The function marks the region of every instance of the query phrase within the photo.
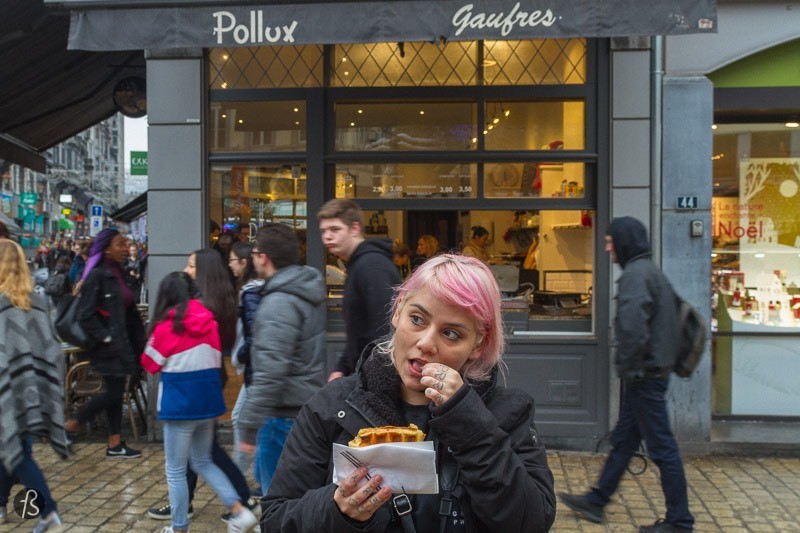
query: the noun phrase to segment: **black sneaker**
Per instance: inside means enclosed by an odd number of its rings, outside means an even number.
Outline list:
[[[247,501],[243,502],[243,506],[249,510],[256,514],[260,513],[260,507],[256,498],[250,497]],[[221,520],[226,524],[232,518],[232,514],[230,511],[221,515]]]
[[[593,523],[603,523],[603,506],[590,503],[586,495],[577,496],[564,493],[559,493],[559,497],[567,507]]]
[[[107,447],[106,454],[106,458],[137,458],[142,455],[140,450],[136,450],[128,447],[123,440],[120,444],[113,448]]]
[[[641,533],[685,533],[694,530],[679,527],[671,524],[662,519],[658,519],[654,524],[647,526],[640,526],[639,531]]]
[[[169,503],[160,507],[153,507],[148,510],[147,515],[151,518],[158,520],[167,520],[171,519],[171,507]],[[193,505],[190,502],[188,508],[187,518],[193,518],[194,514],[193,509]]]

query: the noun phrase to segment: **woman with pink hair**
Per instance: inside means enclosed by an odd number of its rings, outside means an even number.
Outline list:
[[[475,258],[445,253],[427,260],[397,289],[391,313],[392,334],[361,361],[355,374],[328,383],[301,411],[288,438],[267,494],[263,501],[262,531],[388,531],[437,530],[443,532],[467,531],[544,532],[553,524],[555,513],[553,478],[535,428],[533,398],[521,391],[507,388],[498,382],[503,366],[504,341],[499,288],[487,265]],[[355,469],[338,486],[332,483],[332,444],[347,444],[361,428],[391,425],[402,426],[415,423],[434,444],[440,489],[438,494],[400,494],[403,488],[387,486],[379,470]]]

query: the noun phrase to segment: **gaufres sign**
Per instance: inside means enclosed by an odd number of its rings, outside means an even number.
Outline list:
[[[249,46],[391,42],[437,42],[453,40],[636,36],[716,32],[715,0],[650,0],[646,2],[581,0],[395,0],[350,2],[328,1],[259,4],[220,0],[213,2],[171,0],[172,7],[147,7],[159,4],[126,0],[94,0],[87,9],[87,0],[46,0],[46,3],[59,3],[75,9],[71,15],[69,49],[104,50],[202,48]]]
[[[457,9],[451,19],[453,35],[458,37],[467,29],[489,30],[486,35],[497,33],[504,37],[509,36],[516,27],[552,26],[558,18],[551,9],[527,11],[522,8],[519,1],[508,11],[476,11],[473,3],[466,4]],[[265,22],[265,14],[263,10],[250,10],[249,17],[241,24],[232,11],[217,11],[212,14],[214,20],[213,33],[216,37],[216,44],[221,45],[230,44],[229,39],[240,45],[270,43],[295,43],[294,33],[299,24],[299,20],[292,20],[285,24],[271,25],[271,21]]]

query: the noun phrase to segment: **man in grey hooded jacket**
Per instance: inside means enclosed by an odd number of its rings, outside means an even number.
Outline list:
[[[263,494],[266,494],[287,436],[301,407],[310,399],[325,382],[326,326],[326,289],[320,272],[312,267],[297,265],[299,246],[294,232],[285,225],[273,223],[259,229],[252,253],[254,266],[261,277],[266,279],[253,327],[251,352],[252,378],[247,390],[247,398],[239,417],[240,441],[247,452],[256,443],[255,466],[258,470]]]
[[[679,331],[677,300],[670,282],[650,258],[651,252],[646,229],[640,221],[630,216],[612,219],[607,231],[605,249],[624,271],[618,281],[617,312],[614,327],[616,342],[615,367],[624,384],[624,392],[619,420],[611,435],[612,449],[595,488],[583,495],[559,494],[565,505],[590,521],[603,522],[603,509],[615,492],[632,456],[638,449],[642,439],[646,441],[648,455],[659,468],[662,488],[666,502],[666,517],[649,526],[641,526],[639,532],[680,532],[693,530],[694,516],[689,512],[686,477],[677,443],[671,431],[665,398],[671,370],[675,362]]]

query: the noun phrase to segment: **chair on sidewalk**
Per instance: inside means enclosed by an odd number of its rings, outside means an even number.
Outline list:
[[[103,393],[103,381],[101,376],[93,371],[88,361],[80,361],[69,368],[65,381],[65,406],[69,417],[77,403],[85,401],[92,396]],[[139,432],[134,411],[134,406],[145,432],[147,425],[146,413],[147,407],[147,399],[140,377],[128,377],[126,384],[126,390],[123,396],[123,401],[127,406],[133,433],[134,439],[138,440]]]

